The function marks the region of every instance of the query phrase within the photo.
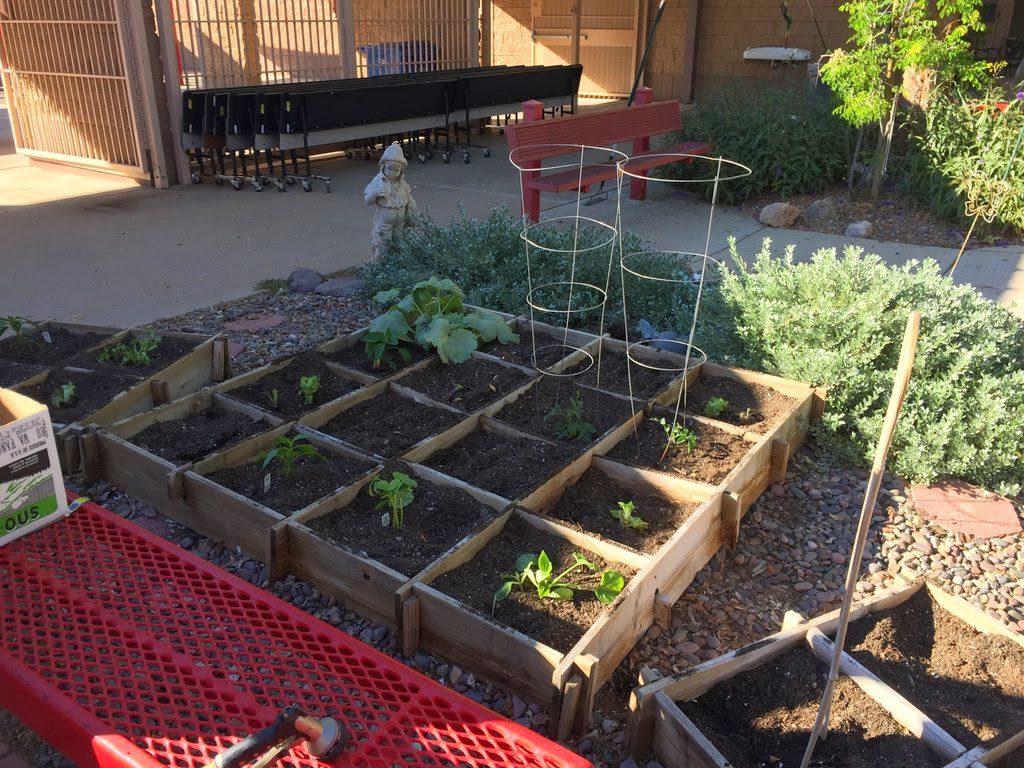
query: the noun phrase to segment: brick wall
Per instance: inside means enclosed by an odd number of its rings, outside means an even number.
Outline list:
[[[531,64],[533,56],[531,34],[532,21],[530,0],[492,0],[492,46],[491,50],[492,64],[501,65]]]

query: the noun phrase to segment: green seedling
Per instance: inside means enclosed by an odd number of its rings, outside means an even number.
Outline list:
[[[269,394],[268,397],[274,409],[277,409],[279,402],[279,391],[277,388],[273,388]]]
[[[60,385],[54,392],[52,396],[52,402],[56,408],[62,408],[71,405],[77,398],[77,388],[75,384],[70,382]]]
[[[518,556],[515,573],[502,576],[504,584],[495,593],[492,605],[492,615],[498,602],[505,600],[515,589],[528,592],[534,592],[539,599],[570,600],[578,590],[592,591],[599,601],[606,604],[612,603],[622,590],[625,583],[624,577],[617,570],[602,571],[600,583],[596,588],[587,587],[569,582],[565,580],[571,573],[582,568],[595,573],[598,568],[579,553],[573,553],[573,564],[558,574],[554,575],[554,566],[546,552],[542,550],[539,556],[528,553]]]
[[[313,375],[309,376],[303,376],[300,380],[299,391],[306,405],[312,405],[316,394],[321,390],[320,380],[318,375]]]
[[[636,530],[642,530],[648,528],[648,523],[642,520],[635,512],[635,503],[631,501],[625,502],[617,502],[617,508],[610,509],[610,514],[614,519],[618,520],[623,527]]]
[[[272,448],[257,458],[262,460],[262,466],[265,471],[272,463],[276,462],[285,476],[289,476],[293,474],[299,461],[304,458],[320,460],[324,459],[315,446],[306,443],[306,437],[302,435],[296,435],[293,439],[286,436],[279,437]]]
[[[26,337],[26,326],[31,323],[27,318],[10,315],[12,316],[0,317],[0,337],[9,329],[13,334],[13,338],[17,344],[25,341]]]
[[[396,471],[390,480],[386,480],[381,476],[377,476],[369,485],[369,496],[381,499],[376,505],[376,509],[389,509],[391,523],[394,530],[400,530],[404,523],[404,509],[414,501],[413,489],[417,487],[417,482],[407,475]]]
[[[753,419],[754,413],[752,408],[748,407],[741,411],[737,414],[738,418],[741,422],[747,422]]]
[[[704,413],[710,417],[717,417],[724,413],[729,408],[729,403],[724,398],[718,397],[714,397],[709,400],[705,406]]]
[[[664,450],[659,460],[659,463],[663,462],[667,454],[670,447],[685,447],[689,454],[697,447],[698,441],[697,435],[692,431],[683,427],[677,422],[670,423],[664,418],[652,418],[650,420],[660,425],[665,432],[667,437],[667,442]]]
[[[575,440],[586,442],[593,438],[597,431],[596,426],[584,418],[583,409],[583,402],[581,396],[577,393],[572,399],[569,404],[561,408],[556,406],[544,417],[545,421],[557,418],[556,433],[560,439]]]
[[[162,338],[153,333],[143,336],[139,336],[131,339],[127,342],[118,343],[105,348],[98,357],[99,362],[117,362],[123,366],[147,366],[152,362],[151,355],[158,347]]]

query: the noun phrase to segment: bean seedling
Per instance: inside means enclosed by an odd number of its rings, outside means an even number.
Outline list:
[[[396,471],[390,480],[386,480],[381,476],[377,476],[369,485],[369,496],[382,499],[376,505],[376,509],[389,509],[391,523],[394,530],[400,530],[404,523],[404,509],[414,501],[413,489],[417,487],[417,482],[407,475]]]
[[[151,355],[159,346],[161,338],[153,333],[143,336],[139,336],[131,339],[127,342],[118,343],[105,348],[98,357],[99,362],[118,362],[123,366],[147,366],[152,362]]]
[[[539,556],[528,553],[520,555],[516,562],[516,573],[502,576],[504,583],[495,593],[492,605],[492,615],[498,602],[505,600],[514,589],[529,592],[535,592],[538,599],[571,600],[577,590],[592,591],[600,603],[608,604],[614,601],[624,587],[625,581],[621,573],[610,569],[602,572],[599,584],[595,589],[564,580],[573,572],[582,568],[594,572],[598,571],[596,566],[579,553],[573,553],[573,564],[558,574],[554,575],[554,566],[546,552],[542,550]]]
[[[724,398],[718,397],[714,397],[709,400],[705,406],[704,413],[710,417],[718,417],[728,409],[729,403]]]
[[[292,475],[300,459],[306,458],[322,460],[323,458],[315,446],[305,443],[306,437],[302,435],[297,435],[293,438],[283,436],[279,437],[273,447],[257,458],[262,460],[262,466],[265,470],[275,461],[279,464],[282,472],[286,476]]]
[[[583,441],[589,441],[595,434],[597,430],[594,424],[584,419],[583,412],[583,402],[581,396],[577,393],[572,399],[569,404],[561,408],[555,406],[544,418],[545,422],[551,419],[558,419],[559,421],[556,426],[556,433],[559,438],[564,439]]]
[[[650,420],[660,425],[666,434],[668,441],[659,461],[659,463],[664,460],[669,448],[673,446],[686,448],[689,454],[696,448],[698,441],[697,435],[692,431],[683,427],[677,422],[670,423],[664,418],[652,418]]]
[[[275,409],[278,407],[279,399],[279,391],[277,388],[273,388],[269,394],[268,398]]]
[[[73,383],[69,382],[61,385],[53,392],[52,401],[56,408],[62,408],[71,405],[77,398],[77,386]]]
[[[300,380],[299,390],[305,405],[312,405],[316,394],[321,390],[320,380],[318,375],[313,375],[309,376],[302,376]]]
[[[635,512],[635,503],[632,501],[625,502],[621,501],[617,503],[617,508],[610,509],[610,514],[614,519],[618,520],[623,527],[636,530],[642,530],[648,527],[648,523],[642,520]]]
[[[748,407],[741,411],[737,414],[738,418],[741,422],[747,422],[752,420],[754,413],[752,408]]]

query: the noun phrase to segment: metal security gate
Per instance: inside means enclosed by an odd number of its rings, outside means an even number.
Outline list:
[[[33,157],[85,165],[139,177],[149,177],[137,116],[135,87],[125,54],[125,29],[119,0],[0,0],[0,70],[7,93],[17,152]]]
[[[580,89],[580,96],[621,97],[629,94],[638,59],[638,42],[641,0],[583,0],[580,27],[579,63],[583,65],[583,78]],[[572,12],[577,0],[532,0],[532,12],[534,51],[534,63],[548,65],[572,63],[573,18]]]

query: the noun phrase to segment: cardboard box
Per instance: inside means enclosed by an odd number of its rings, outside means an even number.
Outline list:
[[[51,421],[47,407],[13,391],[0,388],[0,546],[66,516],[69,511]]]

